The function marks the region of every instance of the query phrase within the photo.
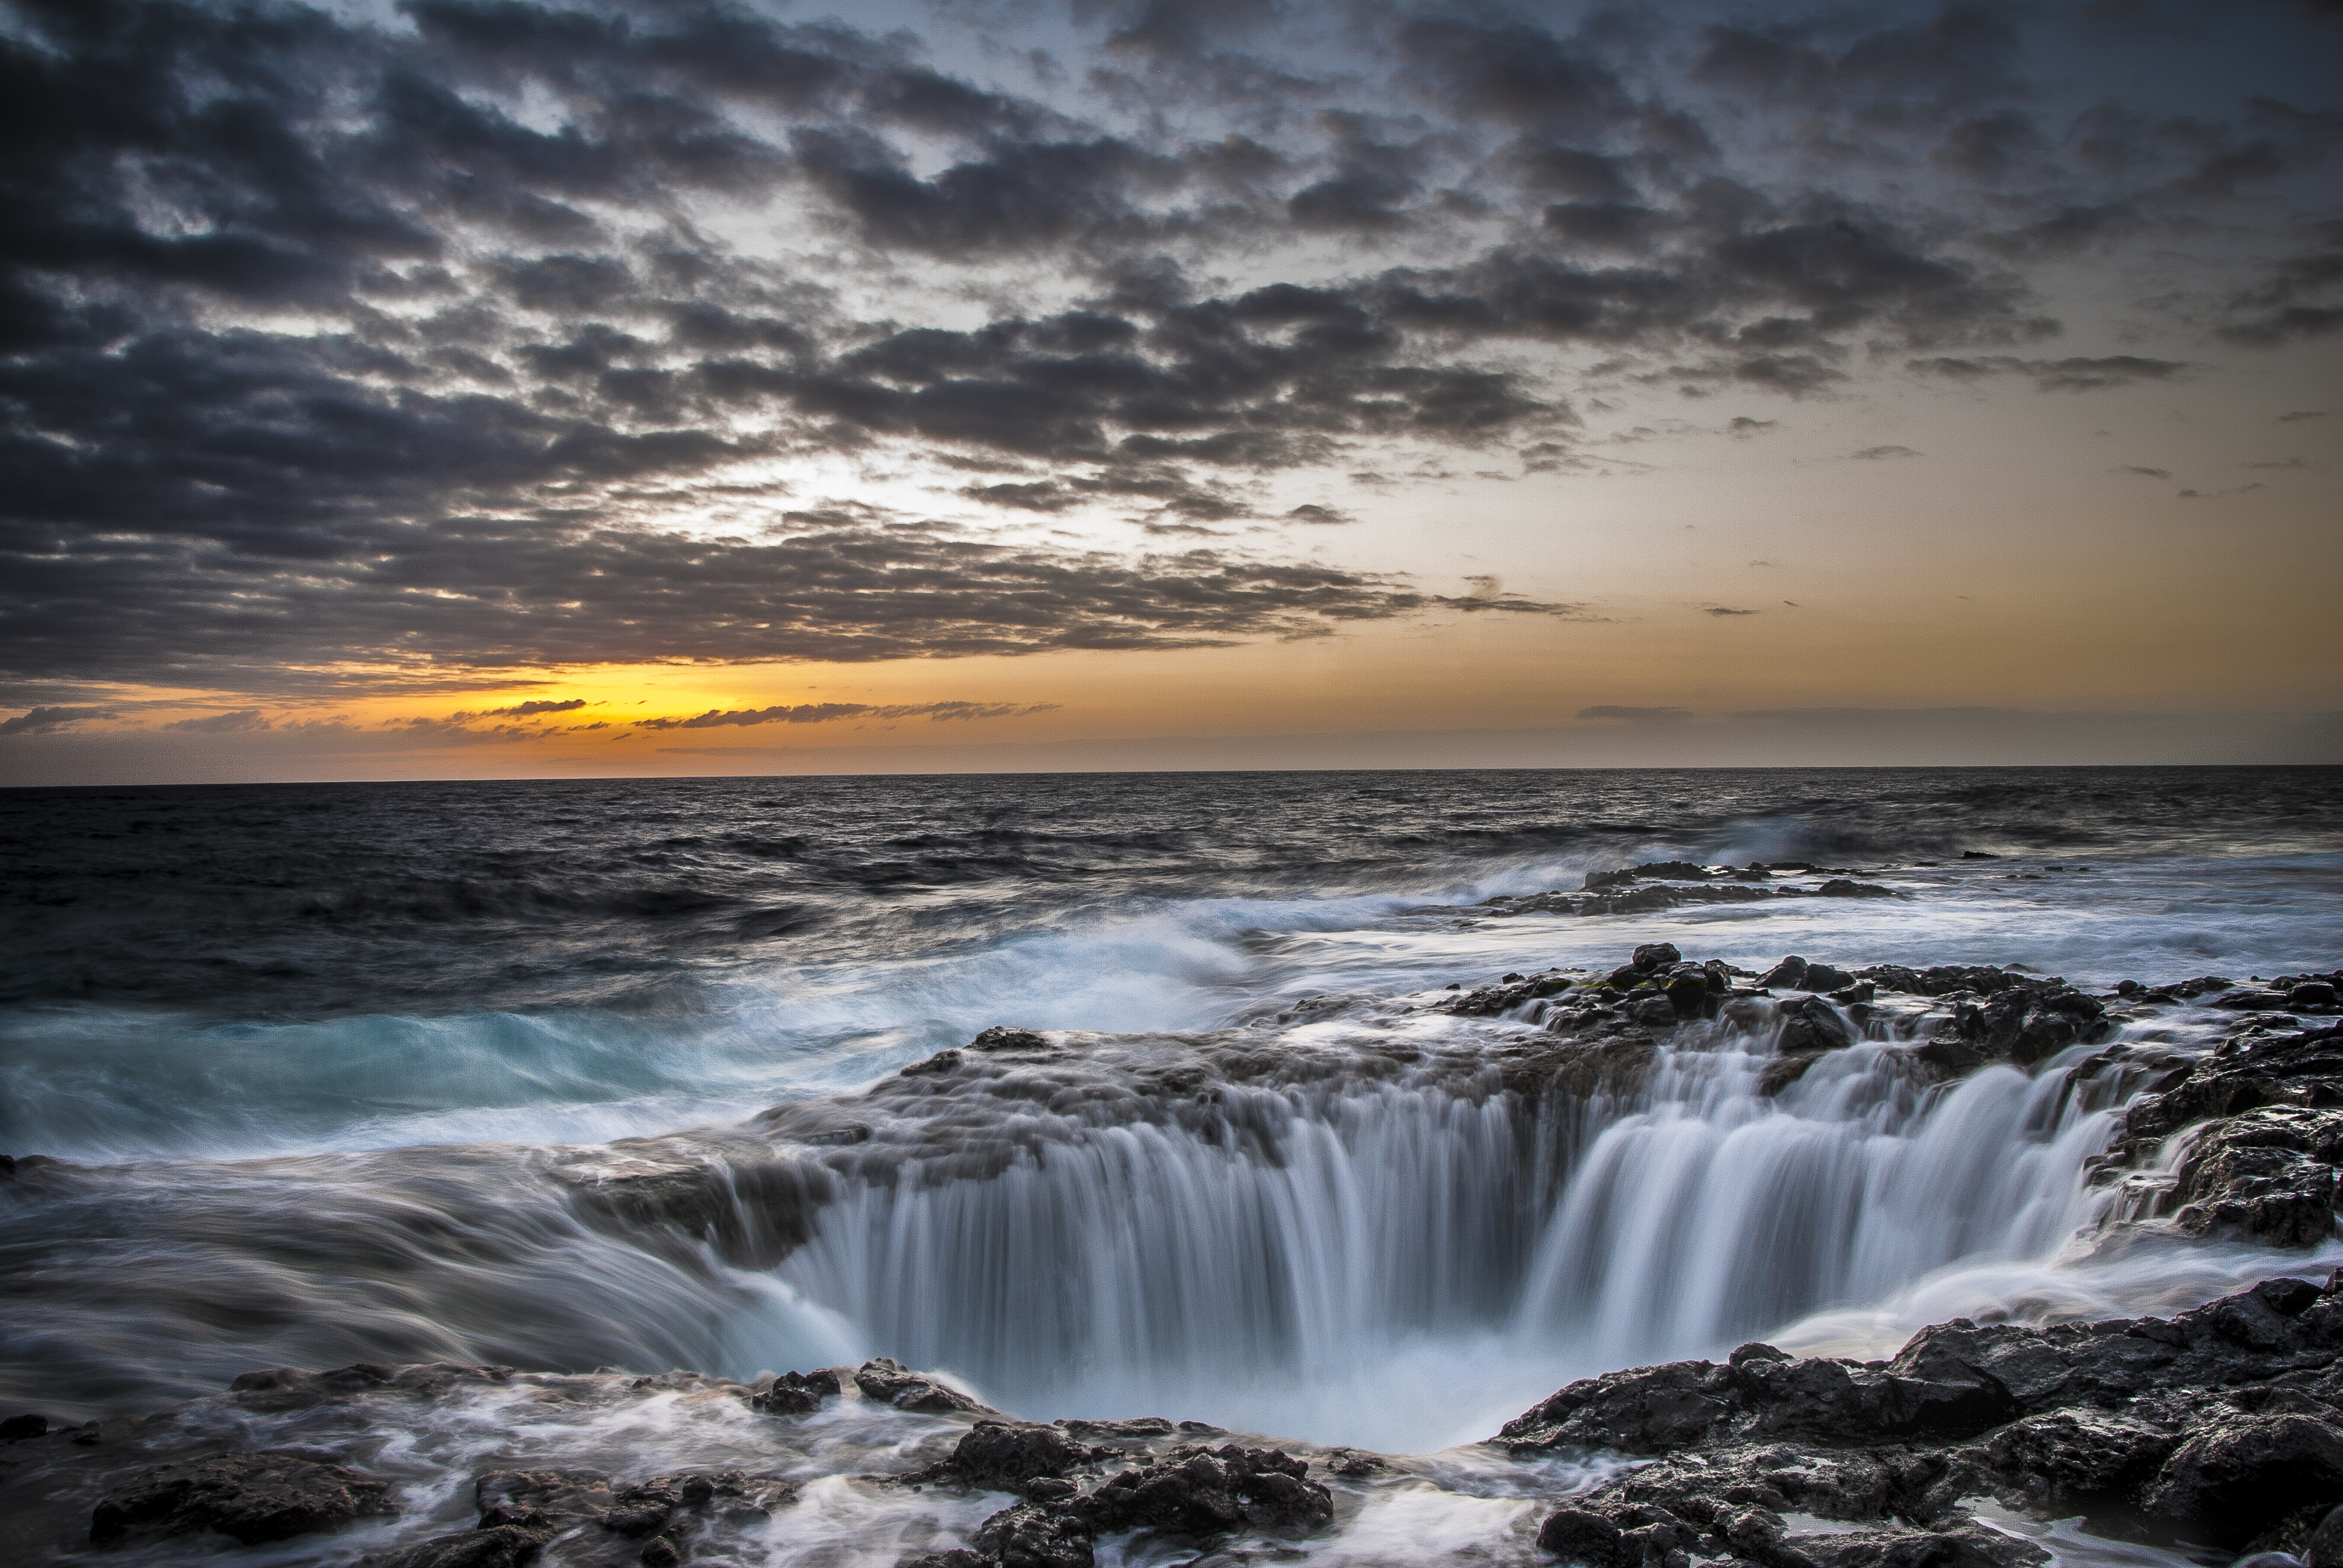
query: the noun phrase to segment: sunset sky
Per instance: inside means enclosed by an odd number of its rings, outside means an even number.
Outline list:
[[[312,6],[2,0],[0,783],[1100,767],[2343,759],[2343,672],[2332,601],[2343,558],[2343,23],[2333,5],[1582,5],[969,0],[812,5],[441,0]]]

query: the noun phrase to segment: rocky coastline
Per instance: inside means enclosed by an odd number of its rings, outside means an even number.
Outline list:
[[[2130,1101],[2089,1179],[2113,1191],[2107,1220],[2269,1248],[2265,1282],[2176,1316],[2089,1322],[1936,1324],[1883,1362],[1798,1356],[1754,1342],[1725,1358],[1623,1370],[1562,1387],[1488,1437],[1491,1462],[1587,1457],[1589,1482],[1551,1494],[1534,1536],[1544,1559],[1602,1567],[2008,1568],[2056,1560],[2037,1523],[2079,1517],[2087,1531],[2218,1561],[2260,1553],[2259,1568],[2343,1568],[2343,1274],[2287,1266],[2335,1236],[2343,1151],[2343,1045],[2335,971],[2240,981],[2216,976],[2087,992],[2051,977],[1981,966],[1841,968],[1797,956],[1755,974],[1650,943],[1612,970],[1516,974],[1424,997],[1421,1007],[1528,1024],[1473,1063],[1520,1097],[1583,1095],[1633,1081],[1679,1029],[1722,1019],[1775,1033],[1765,1091],[1778,1092],[1832,1052],[1885,1039],[1924,1084],[2098,1048],[2062,1069],[2077,1086],[2121,1081]],[[1132,1535],[1214,1563],[1317,1539],[1408,1469],[1402,1459],[1241,1435],[1169,1419],[1032,1422],[990,1410],[944,1379],[883,1360],[739,1382],[696,1374],[553,1373],[441,1363],[253,1371],[202,1406],[68,1424],[15,1411],[0,1422],[0,1553],[24,1563],[99,1561],[176,1542],[189,1561],[239,1546],[313,1540],[324,1560],[400,1568],[737,1562],[741,1533],[785,1525],[818,1478],[780,1436],[850,1408],[861,1423],[903,1423],[853,1485],[980,1500],[975,1527],[900,1558],[901,1568],[1087,1568],[1108,1541]],[[632,1478],[533,1453],[517,1427],[458,1501],[419,1499],[378,1463],[385,1440],[488,1400],[602,1408],[658,1399],[722,1412],[751,1462]],[[552,1171],[606,1224],[709,1238],[751,1260],[787,1252],[840,1161],[870,1158],[868,1127],[835,1105],[777,1110],[759,1135],[811,1152],[762,1191],[780,1217],[763,1234],[730,1233],[702,1177],[709,1160],[646,1139],[588,1169]],[[1898,896],[1838,874],[1803,892],[1765,886],[1776,869],[1663,866],[1589,878],[1586,890],[1476,909],[1477,915],[1614,912],[1617,900]],[[1081,1040],[1004,1027],[903,1070],[870,1094],[914,1101],[971,1075],[1081,1057]],[[1196,1043],[1184,1064],[1147,1068],[1149,1092],[1204,1106],[1215,1083],[1272,1081],[1307,1066],[1262,1059],[1232,1035]],[[2180,1047],[2136,1028],[2179,1010],[2218,1020],[2218,1040]],[[333,1544],[423,1512],[449,1529],[347,1550]],[[70,1180],[71,1170],[31,1156],[0,1168],[11,1184]]]

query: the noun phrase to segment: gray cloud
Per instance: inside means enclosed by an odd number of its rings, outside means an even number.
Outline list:
[[[1852,458],[1865,460],[1883,460],[1921,457],[1921,453],[1908,447],[1893,444],[1885,444],[1862,448],[1848,454]]]
[[[2056,360],[2026,359],[2012,356],[1999,355],[1970,357],[1941,357],[1906,361],[1906,367],[1916,373],[1966,382],[2001,376],[2031,376],[2041,391],[2095,391],[2143,383],[2176,380],[2196,368],[2187,363],[2127,355],[2092,358],[2077,357]]]
[[[214,734],[266,731],[273,727],[259,709],[251,708],[220,712],[204,717],[174,721],[161,727],[166,730]]]
[[[0,721],[0,736],[45,733],[67,728],[82,721],[116,719],[116,713],[96,707],[35,707],[23,714]]]

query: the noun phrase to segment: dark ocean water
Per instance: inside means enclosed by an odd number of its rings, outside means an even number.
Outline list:
[[[2005,1067],[1935,1098],[1899,1085],[1894,1057],[1866,1046],[1799,1102],[1757,1092],[1766,1040],[1720,1034],[1678,1051],[1643,1104],[1603,1107],[1609,1187],[1523,1184],[1540,1154],[1472,1074],[1401,1084],[1354,1074],[1254,1103],[1258,1146],[1177,1133],[1123,1067],[1168,1040],[1327,1056],[1400,1042],[1451,1064],[1522,1037],[1535,1021],[1450,1016],[1440,988],[1552,965],[1610,966],[1649,940],[1757,970],[1790,951],[1837,963],[2014,963],[2087,984],[2331,969],[2343,960],[2343,769],[2159,769],[1272,774],[673,780],[0,791],[6,904],[0,919],[0,1151],[65,1159],[65,1174],[0,1187],[0,1394],[65,1409],[123,1409],[203,1392],[249,1365],[447,1357],[549,1368],[690,1364],[731,1373],[883,1353],[960,1372],[1022,1414],[1172,1412],[1392,1447],[1448,1443],[1582,1372],[1778,1332],[1801,1343],[1872,1345],[1960,1312],[2150,1310],[2270,1267],[2236,1250],[2084,1258],[2070,1241],[2095,1211],[2079,1176],[2116,1109]],[[924,1176],[843,1188],[781,1265],[616,1233],[577,1207],[578,1176],[645,1162],[797,1159],[749,1120],[791,1101],[866,1105],[865,1086],[992,1024],[1090,1032],[1098,1081],[1068,1103],[1124,1106],[1133,1121],[1017,1109],[1035,1143],[981,1181]],[[1577,889],[1587,871],[1657,859],[1851,867],[1899,899],[1789,899],[1614,916],[1459,914],[1490,897]],[[1803,1236],[1772,1193],[1845,1211],[1832,1237]],[[968,1139],[999,1151],[1002,1111],[970,1101]]]
[[[277,1022],[357,1014],[637,1004],[719,977],[965,953],[1019,937],[1219,902],[1278,904],[1295,916],[1362,900],[1454,900],[1471,892],[1575,885],[1579,870],[1664,858],[1862,864],[1956,857],[1963,849],[2154,864],[2298,863],[2315,887],[2343,844],[2343,770],[2327,769],[1997,769],[1183,774],[647,780],[0,790],[0,852],[8,865],[0,1005],[117,1004]]]

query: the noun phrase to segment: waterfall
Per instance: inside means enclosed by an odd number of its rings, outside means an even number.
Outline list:
[[[2047,1256],[2093,1214],[2082,1172],[2133,1086],[2113,1072],[2075,1082],[2063,1058],[2033,1077],[2006,1066],[1933,1085],[1884,1039],[1831,1052],[1776,1096],[1759,1092],[1772,1028],[1723,1023],[1685,1027],[1631,1095],[1528,1102],[1482,1075],[1223,1089],[1215,1119],[1096,1119],[1087,1101],[1066,1111],[1024,1108],[1029,1135],[993,1173],[973,1178],[908,1163],[847,1182],[779,1276],[884,1353],[958,1373],[1004,1407],[1032,1414],[1181,1412],[1182,1398],[1357,1435],[1358,1401],[1383,1402],[1393,1423],[1493,1400],[1493,1408],[1571,1374],[1719,1352],[1820,1309],[1865,1305],[1954,1261]]]

